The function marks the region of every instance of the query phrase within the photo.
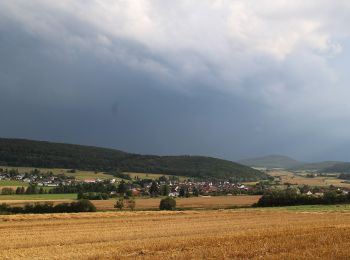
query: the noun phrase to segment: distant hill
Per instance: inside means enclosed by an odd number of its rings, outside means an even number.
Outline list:
[[[266,174],[246,166],[233,162],[210,157],[196,156],[163,156],[134,154],[112,149],[88,146],[19,139],[12,139],[0,138],[0,165],[21,166],[51,168],[61,168],[102,171],[110,172],[115,171],[133,172],[154,173],[161,173],[180,176],[198,177],[205,178],[231,178],[240,181],[253,181],[262,179],[267,177]]]
[[[292,170],[300,170],[319,171],[325,171],[325,170],[334,166],[338,164],[341,164],[345,162],[337,161],[320,161],[322,162],[309,163],[296,166],[289,168]]]
[[[328,167],[326,167],[321,170],[322,172],[331,173],[350,173],[350,162],[340,162],[338,163],[337,163]]]
[[[239,163],[252,167],[275,168],[290,168],[299,165],[303,164],[303,162],[298,161],[289,157],[280,155],[269,155],[267,156],[262,157],[247,159],[239,161]]]

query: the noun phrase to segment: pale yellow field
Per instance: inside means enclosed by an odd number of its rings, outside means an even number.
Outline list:
[[[248,206],[253,204],[257,202],[261,196],[217,196],[213,197],[202,197],[180,198],[176,198],[177,206],[178,208],[207,209],[219,209],[231,207],[236,206]],[[160,202],[160,198],[147,198],[145,199],[141,198],[136,200],[136,209],[158,209]],[[101,200],[91,201],[94,203],[98,210],[113,210],[116,199],[111,199],[109,200]]]
[[[333,185],[339,187],[346,187],[350,188],[350,183],[341,183],[344,181],[339,179],[331,177],[320,177],[308,178],[303,176],[297,175],[291,172],[280,170],[276,171],[272,171],[268,173],[270,175],[275,177],[280,175],[281,179],[281,183],[289,183],[297,185],[321,186],[328,186]]]
[[[164,212],[141,212],[60,214],[0,216],[0,259],[259,259],[350,259],[350,212],[290,212],[282,210],[230,210],[208,211]]]
[[[249,206],[255,203],[259,200],[260,196],[218,196],[214,197],[202,197],[180,198],[176,199],[178,208],[205,209],[222,209],[237,206]],[[56,200],[52,199],[38,199],[34,200],[29,198],[21,200],[20,199],[12,200],[8,199],[0,200],[0,204],[5,203],[18,206],[22,206],[27,203],[32,203],[55,202],[53,203],[71,202],[71,199],[62,199],[60,198]],[[160,198],[136,198],[136,210],[147,209],[158,209],[160,202]],[[115,210],[114,206],[117,200],[112,198],[108,200],[98,200],[92,201],[98,210]]]

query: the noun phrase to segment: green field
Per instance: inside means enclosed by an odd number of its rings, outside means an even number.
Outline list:
[[[77,195],[78,194],[72,193],[70,194],[40,194],[20,195],[0,195],[0,204],[1,202],[1,201],[10,200],[22,200],[20,201],[27,200],[67,200],[76,199]]]
[[[108,174],[106,174],[102,172],[95,173],[94,171],[84,171],[78,170],[77,169],[75,173],[71,173],[67,172],[71,169],[55,168],[44,168],[26,167],[22,167],[4,166],[0,166],[0,168],[5,169],[11,170],[12,169],[17,169],[19,173],[24,173],[28,172],[28,173],[36,169],[40,170],[41,173],[51,172],[55,175],[62,174],[64,174],[68,176],[73,176],[77,179],[79,180],[90,179],[94,179],[98,178],[103,180],[107,179],[116,178],[112,175]]]
[[[28,186],[28,183],[26,182],[11,180],[1,180],[0,183],[0,187],[10,187],[14,186],[12,187],[24,186]]]
[[[138,177],[142,179],[150,179],[155,180],[160,178],[158,177],[164,176],[168,178],[170,178],[173,176],[165,174],[146,173],[145,173],[127,172],[124,173],[127,174],[133,179],[136,177]],[[187,180],[190,177],[180,176],[174,176],[177,177],[181,181]]]

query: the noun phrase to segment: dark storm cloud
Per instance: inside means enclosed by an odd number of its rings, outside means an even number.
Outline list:
[[[349,5],[342,1],[334,5],[327,1],[311,1],[307,4],[293,3],[276,4],[267,0],[253,6],[247,1],[181,1],[174,3],[163,1],[135,1],[131,2],[113,1],[61,1],[57,3],[37,0],[29,2],[17,1],[0,2],[0,100],[1,136],[18,137],[105,146],[140,153],[171,154],[199,154],[234,159],[273,153],[287,154],[303,160],[334,159],[350,160],[344,155],[350,140],[348,133],[350,129],[347,78],[336,72],[346,68],[347,63],[337,57],[346,52],[348,37],[347,32]],[[341,11],[335,20],[331,14],[337,11]]]

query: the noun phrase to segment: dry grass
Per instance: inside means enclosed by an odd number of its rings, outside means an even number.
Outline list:
[[[280,176],[281,178],[281,183],[289,183],[297,185],[321,186],[328,186],[333,185],[339,187],[346,187],[350,188],[350,183],[341,183],[344,181],[333,177],[319,177],[309,178],[286,171],[280,170],[276,171],[274,171],[267,173],[270,175],[274,177]]]
[[[271,259],[350,259],[350,213],[330,212],[325,213],[315,212],[311,213],[297,212],[259,210],[222,210],[217,211],[155,212],[90,213],[68,214],[0,216],[0,259],[157,259],[254,259],[258,258]]]
[[[207,209],[221,209],[230,207],[235,206],[244,206],[251,205],[259,200],[260,196],[216,196],[214,197],[202,197],[180,198],[176,199],[178,208]],[[159,209],[160,198],[141,198],[136,200],[136,209]],[[97,200],[92,202],[96,205],[98,210],[114,210],[115,199],[111,199],[109,200]]]
[[[202,197],[180,198],[176,199],[178,208],[205,209],[223,209],[232,207],[237,206],[247,206],[251,205],[259,200],[260,196],[216,196],[214,197]],[[72,202],[71,195],[73,199],[77,196],[74,194],[60,194],[63,195],[68,195],[66,199],[65,199],[57,194],[57,199],[47,197],[47,199],[38,197],[37,199],[32,199],[31,197],[25,198],[23,197],[27,195],[18,195],[16,199],[6,199],[0,200],[0,204],[5,203],[18,206],[22,206],[27,203],[48,202],[52,202],[55,204],[65,202]],[[147,209],[152,210],[159,208],[160,198],[136,198],[136,210],[143,210]],[[99,210],[107,211],[108,210],[115,210],[114,205],[116,203],[116,199],[112,199],[106,200],[98,200],[92,201]],[[11,196],[0,196],[1,197],[8,198]]]

